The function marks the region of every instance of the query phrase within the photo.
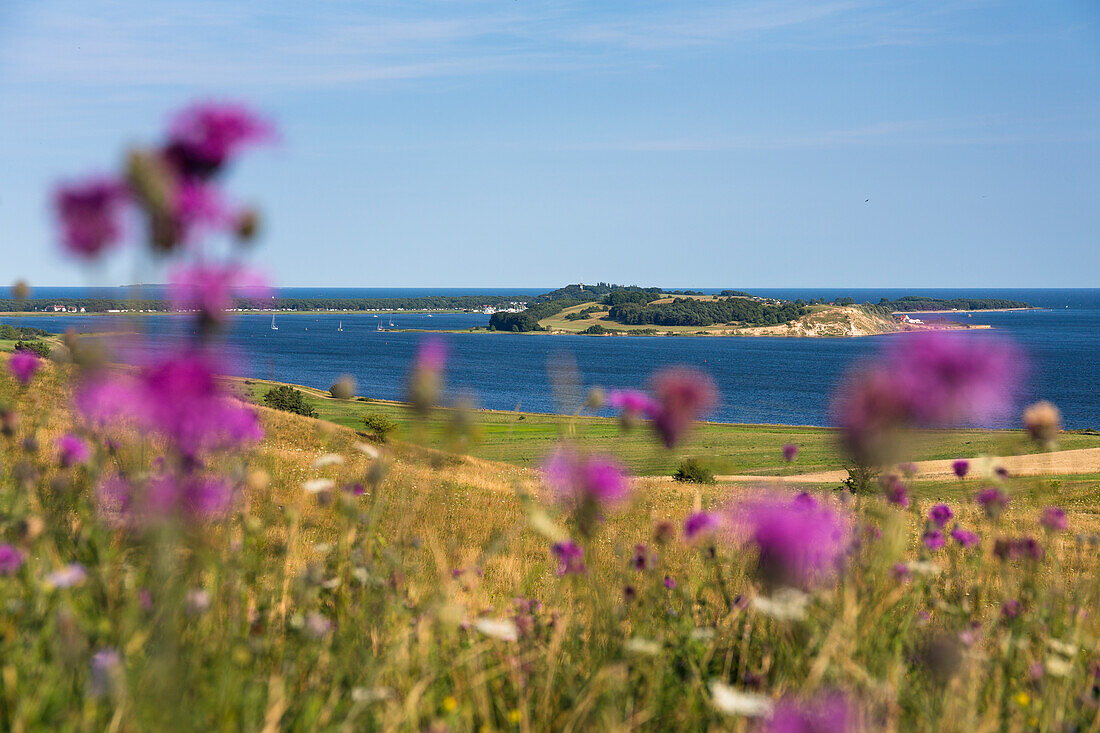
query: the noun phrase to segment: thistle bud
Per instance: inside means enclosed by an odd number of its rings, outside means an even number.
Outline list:
[[[26,280],[20,279],[13,284],[11,291],[13,298],[17,300],[24,300],[29,298],[31,290],[29,285]]]
[[[1048,445],[1054,443],[1061,430],[1061,415],[1059,409],[1053,404],[1048,401],[1041,401],[1028,406],[1023,413],[1023,420],[1025,428],[1032,439],[1041,444]]]
[[[333,398],[346,400],[351,399],[355,396],[357,386],[355,378],[349,375],[342,375],[330,388],[330,393]]]
[[[234,232],[239,243],[244,244],[249,243],[255,239],[260,229],[260,217],[258,212],[254,209],[249,208],[244,210],[238,215],[234,224]]]

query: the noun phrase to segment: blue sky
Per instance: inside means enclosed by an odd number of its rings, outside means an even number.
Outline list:
[[[163,280],[157,265],[127,256],[89,273],[59,255],[47,211],[49,189],[58,178],[111,168],[127,142],[153,141],[171,109],[197,97],[247,100],[279,122],[281,143],[244,160],[228,183],[236,198],[262,204],[269,228],[253,258],[277,284],[363,286],[538,286],[598,280],[686,287],[933,287],[1097,286],[1100,269],[1100,6],[1092,0],[1034,2],[859,0],[713,2],[363,1],[8,0],[0,4],[0,277],[57,285]]]

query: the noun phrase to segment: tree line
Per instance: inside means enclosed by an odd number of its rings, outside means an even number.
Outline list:
[[[625,303],[611,308],[607,319],[626,325],[705,326],[717,324],[736,323],[746,325],[774,325],[791,321],[808,312],[806,308],[790,302],[775,305],[767,304],[739,297],[731,297],[718,300],[704,300],[677,298],[670,303],[656,304]]]

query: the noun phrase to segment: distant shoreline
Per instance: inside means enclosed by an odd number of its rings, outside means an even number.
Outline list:
[[[893,311],[891,315],[931,314],[976,313],[1005,312],[1043,310],[1051,310],[1051,308],[1030,306],[1031,307],[1003,308],[977,309],[961,310],[954,309],[950,310],[932,310],[910,311]]]

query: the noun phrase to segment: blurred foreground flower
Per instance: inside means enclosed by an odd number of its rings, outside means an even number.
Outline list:
[[[420,342],[410,378],[408,392],[408,399],[414,410],[424,414],[437,404],[442,390],[443,373],[447,358],[447,347],[445,342],[436,337],[429,337]]]
[[[603,456],[582,454],[571,446],[563,445],[558,447],[543,465],[544,480],[559,502],[570,508],[582,534],[590,534],[602,508],[620,503],[630,496],[630,483],[628,475],[620,465],[612,459]]]
[[[168,291],[173,310],[187,312],[196,311],[206,323],[219,323],[225,318],[227,309],[234,307],[234,296],[259,299],[269,297],[271,290],[261,276],[234,265],[223,266],[198,264],[193,266],[178,268],[170,275]]]
[[[1040,401],[1027,407],[1023,414],[1024,425],[1030,437],[1038,443],[1049,446],[1054,443],[1061,430],[1061,413],[1055,405],[1047,401]]]
[[[39,358],[33,353],[27,350],[21,349],[17,349],[10,357],[8,366],[10,371],[15,379],[24,385],[28,385],[41,365]]]
[[[0,575],[10,575],[18,571],[24,561],[23,555],[20,550],[9,544],[2,544],[0,547]]]
[[[586,568],[583,559],[583,549],[571,541],[555,542],[551,547],[551,552],[558,561],[557,575],[562,576],[570,574],[579,574],[585,572]]]
[[[697,370],[685,368],[672,368],[657,373],[653,379],[653,392],[656,398],[656,408],[652,415],[654,426],[667,448],[673,447],[681,441],[694,422],[714,407],[717,402],[718,394],[712,379],[706,374]]]
[[[775,706],[774,711],[766,728],[769,733],[852,733],[862,730],[859,714],[854,707],[842,693],[836,692],[823,695],[811,700],[801,701],[789,696],[782,698]]]
[[[713,706],[723,714],[750,717],[764,717],[771,714],[773,707],[772,701],[768,697],[755,693],[742,692],[726,684],[713,679],[709,685]]]
[[[850,527],[847,517],[817,502],[811,496],[808,500],[777,493],[762,493],[730,507],[728,513],[730,526],[757,550],[757,572],[760,579],[771,588],[785,586],[806,589],[829,582],[841,568],[849,542]]]
[[[63,467],[69,467],[87,462],[91,455],[91,450],[87,442],[78,436],[69,433],[62,436],[57,440],[57,445],[60,458],[60,462]]]
[[[199,352],[183,352],[155,360],[139,369],[135,375],[116,373],[99,374],[81,386],[75,398],[77,407],[86,418],[99,425],[130,421],[139,427],[165,437],[184,458],[193,459],[205,452],[238,446],[260,440],[263,434],[255,411],[239,402],[223,389],[217,379],[218,372],[211,357]]]
[[[1068,525],[1068,520],[1065,511],[1058,507],[1051,507],[1044,508],[1040,521],[1041,525],[1045,528],[1051,531],[1063,531],[1067,529]]]
[[[122,208],[128,198],[124,184],[119,180],[107,177],[95,177],[80,182],[59,186],[54,195],[54,204],[62,229],[62,242],[66,250],[81,257],[90,258],[118,242],[122,235]]]
[[[896,451],[897,431],[912,427],[946,427],[965,424],[980,424],[1005,413],[1011,405],[1020,376],[1020,357],[1015,348],[1003,341],[992,339],[975,339],[942,332],[925,332],[900,338],[868,369],[853,376],[838,394],[833,406],[834,420],[842,429],[845,446],[862,465],[875,465],[888,462]]]

